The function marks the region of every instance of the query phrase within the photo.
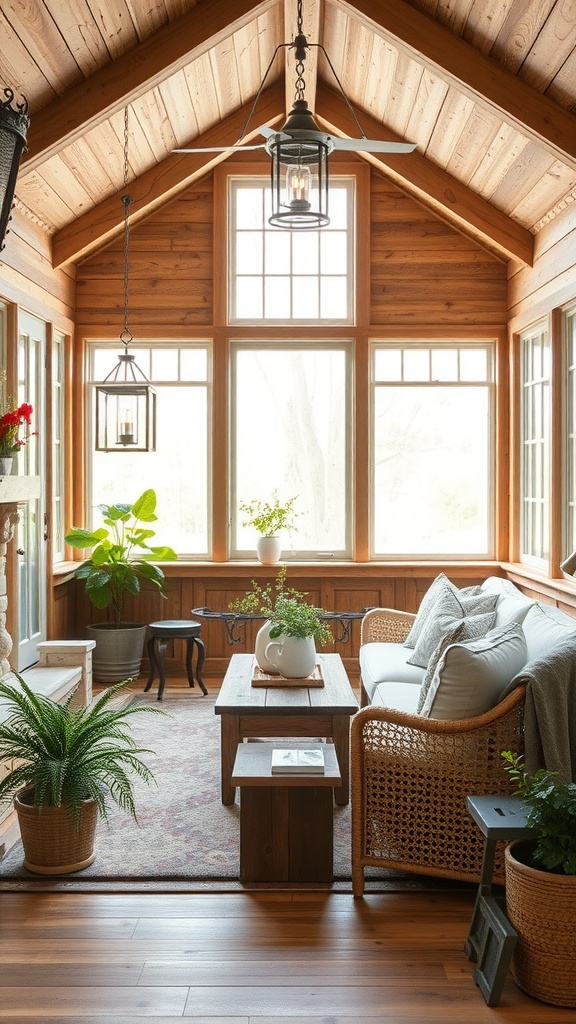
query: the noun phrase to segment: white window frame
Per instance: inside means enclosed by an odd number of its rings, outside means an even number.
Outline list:
[[[414,558],[425,560],[426,556],[419,552],[405,551],[383,552],[376,550],[375,537],[376,468],[375,463],[375,406],[377,389],[386,387],[407,388],[421,387],[426,388],[468,388],[476,386],[488,389],[490,410],[488,421],[487,449],[488,453],[486,508],[488,549],[484,552],[435,552],[429,556],[432,561],[444,557],[448,559],[460,558],[493,558],[496,544],[495,499],[496,477],[496,434],[494,426],[496,417],[496,340],[461,338],[435,340],[427,339],[372,339],[370,346],[370,494],[369,517],[369,558],[383,561]],[[434,351],[455,350],[462,353],[477,349],[486,353],[487,372],[485,381],[468,380],[465,376],[454,379],[442,379],[432,374],[432,358]],[[378,352],[384,350],[400,350],[402,354],[402,368],[398,379],[383,381],[376,378],[375,360]],[[428,350],[429,366],[428,380],[415,380],[404,374],[404,359],[414,350]]]
[[[548,320],[543,319],[520,333],[520,516],[519,529],[520,561],[540,568],[547,567],[550,549],[551,445],[551,339]],[[540,364],[540,372],[533,372],[537,360]]]
[[[576,302],[562,310],[563,367],[564,371],[562,376],[565,383],[565,392],[563,396],[563,406],[565,413],[563,424],[564,484],[563,491],[563,511],[562,534],[563,538],[562,559],[576,550]]]
[[[52,504],[52,562],[57,563],[65,560],[65,547],[64,536],[66,528],[64,503],[65,499],[65,469],[66,449],[65,426],[65,389],[64,384],[66,345],[66,336],[60,330],[54,330],[52,338],[52,372],[51,376],[52,400],[52,463],[51,482]]]
[[[234,314],[237,279],[241,280],[242,268],[236,266],[236,230],[235,216],[236,206],[235,197],[239,190],[261,188],[264,196],[270,194],[270,179],[264,176],[229,175],[228,180],[228,285],[227,293],[228,323],[237,326],[258,323],[269,325],[285,325],[287,317],[239,317]],[[347,195],[347,261],[346,286],[348,315],[341,318],[320,317],[314,318],[303,318],[296,315],[296,311],[288,318],[291,324],[328,326],[332,325],[349,326],[355,323],[355,215],[356,179],[354,175],[331,175],[330,188],[345,188]],[[329,236],[330,226],[318,230],[290,231],[270,226],[266,218],[266,202],[263,197],[263,219],[260,231],[263,236],[262,254],[262,265],[258,273],[249,276],[261,276],[263,290],[267,275],[265,269],[265,242],[271,235],[280,233],[289,239],[292,254],[294,236],[304,236],[306,245],[320,244],[320,235]],[[317,277],[319,289],[323,278],[321,268]],[[293,263],[291,273],[283,276],[294,277]]]

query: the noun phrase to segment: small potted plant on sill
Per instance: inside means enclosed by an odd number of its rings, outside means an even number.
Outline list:
[[[73,693],[62,704],[33,692],[17,674],[18,687],[0,682],[0,697],[8,709],[8,716],[0,725],[0,760],[13,763],[0,783],[0,796],[13,795],[24,848],[26,868],[35,873],[48,875],[74,872],[89,866],[95,858],[94,844],[98,815],[106,819],[110,802],[115,803],[136,817],[131,773],[150,783],[154,778],[140,756],[150,751],[138,747],[130,734],[128,718],[137,713],[164,713],[159,709],[135,704],[116,710],[110,704],[125,684],[121,683],[108,689],[91,705],[72,707]]]
[[[294,520],[298,514],[294,510],[294,505],[297,500],[298,495],[281,502],[275,490],[271,501],[257,500],[247,503],[240,503],[240,510],[246,514],[246,518],[242,523],[243,527],[252,526],[259,535],[256,545],[257,557],[262,564],[275,564],[279,561],[282,548],[280,532],[293,530],[294,526]]]
[[[104,526],[92,531],[85,528],[73,527],[65,536],[66,542],[74,548],[85,550],[92,548],[92,554],[75,571],[76,578],[84,581],[88,598],[96,609],[111,608],[111,621],[97,623],[86,627],[90,637],[96,640],[93,665],[94,679],[103,682],[116,682],[139,674],[146,627],[143,623],[128,623],[123,620],[126,595],[138,596],[141,592],[142,584],[156,588],[163,597],[164,574],[155,561],[177,561],[177,553],[169,546],[151,546],[149,542],[156,532],[149,525],[157,520],[155,512],[157,501],[155,490],[149,488],[132,504],[98,505],[104,519]]]
[[[535,840],[513,842],[506,850],[506,891],[507,913],[518,934],[518,940],[513,959],[513,974],[518,985],[531,996],[554,1005],[576,1007],[576,931],[573,924],[576,919],[576,783],[563,781],[557,773],[541,769],[530,776],[526,771],[522,756],[506,750],[502,755],[508,772],[516,785],[515,793],[529,808],[528,823],[535,826]]]

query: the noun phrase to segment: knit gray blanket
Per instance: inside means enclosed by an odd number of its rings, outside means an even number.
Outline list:
[[[513,686],[523,685],[527,686],[524,723],[525,739],[525,763],[529,774],[542,767],[555,772],[566,782],[576,781],[576,638],[571,638],[554,646],[547,657],[531,661],[513,680]]]

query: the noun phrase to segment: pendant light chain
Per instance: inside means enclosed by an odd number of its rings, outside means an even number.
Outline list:
[[[126,192],[128,181],[129,168],[128,157],[128,105],[124,111],[124,156],[123,183],[125,192],[122,196],[122,202],[124,206],[124,328],[120,338],[124,345],[127,353],[128,346],[133,339],[133,335],[129,329],[128,322],[129,296],[129,238],[130,234],[129,211],[132,199]]]

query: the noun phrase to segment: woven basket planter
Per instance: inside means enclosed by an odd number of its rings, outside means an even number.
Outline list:
[[[97,807],[93,800],[85,800],[81,806],[79,824],[77,828],[68,807],[36,807],[24,800],[25,792],[21,791],[14,799],[25,854],[24,865],[31,872],[46,875],[58,875],[78,871],[90,865],[95,857],[95,838],[97,822]]]
[[[576,876],[556,874],[531,867],[523,861],[528,859],[533,843],[517,842],[506,849],[506,900],[508,917],[519,935],[513,958],[512,971],[516,983],[528,994],[544,1002],[565,1007],[576,1007]]]

